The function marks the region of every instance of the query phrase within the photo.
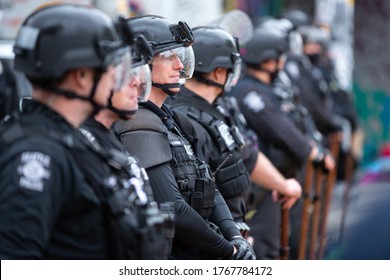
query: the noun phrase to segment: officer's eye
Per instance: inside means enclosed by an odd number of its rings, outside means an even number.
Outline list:
[[[163,53],[159,56],[163,59],[169,61],[175,61],[173,60],[177,59],[177,55],[172,53]]]

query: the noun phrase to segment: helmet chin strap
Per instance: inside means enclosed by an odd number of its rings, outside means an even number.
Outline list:
[[[179,83],[173,83],[161,84],[152,82],[152,86],[156,87],[163,90],[163,92],[164,92],[170,96],[174,96],[179,92],[174,92],[169,89],[172,88],[180,88],[181,86],[181,84]]]
[[[94,78],[94,83],[92,88],[88,97],[81,96],[74,92],[75,91],[66,90],[51,86],[48,86],[44,87],[45,90],[50,91],[63,96],[70,99],[77,99],[81,100],[86,101],[92,104],[93,108],[93,112],[90,114],[93,116],[97,114],[101,110],[105,108],[105,106],[98,104],[94,99],[94,98],[96,91],[97,85],[99,81],[102,74],[99,70],[98,72],[95,73]]]
[[[221,84],[205,78],[201,75],[196,75],[196,79],[200,82],[208,85],[217,87],[223,89],[224,89],[224,84]]]
[[[210,86],[213,86],[222,89],[218,96],[222,96],[225,90],[225,86],[226,82],[225,80],[225,84],[221,84],[213,81],[209,79],[206,79],[203,75],[199,73],[193,75],[197,80],[198,82],[206,84]],[[226,78],[227,80],[227,77]]]

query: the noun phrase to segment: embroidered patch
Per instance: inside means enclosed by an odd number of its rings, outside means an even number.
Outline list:
[[[229,128],[225,123],[221,122],[217,127],[218,130],[221,136],[229,150],[234,146],[234,139],[230,133],[230,129]]]
[[[185,151],[186,149],[187,154],[191,156],[194,155],[192,148],[190,145],[184,145]]]
[[[43,192],[50,177],[50,171],[51,157],[45,154],[38,152],[23,152],[20,157],[20,162],[17,168],[17,183],[20,188],[33,191]]]
[[[81,133],[82,134],[87,138],[89,142],[93,144],[97,143],[97,140],[96,139],[91,132],[86,129],[82,127],[80,127],[79,130]]]
[[[246,106],[252,111],[255,113],[257,113],[264,109],[265,108],[265,104],[260,94],[255,91],[250,91],[244,99],[243,101]]]

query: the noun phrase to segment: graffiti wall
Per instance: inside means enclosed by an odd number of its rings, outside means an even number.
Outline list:
[[[375,158],[379,152],[381,145],[387,141],[390,141],[390,56],[389,48],[390,42],[390,32],[388,28],[390,21],[390,1],[376,0],[360,0],[355,2],[355,30],[354,51],[355,57],[354,80],[354,91],[356,98],[356,103],[361,120],[362,127],[365,133],[364,160],[368,162]]]

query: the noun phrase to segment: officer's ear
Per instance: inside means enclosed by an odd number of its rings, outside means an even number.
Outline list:
[[[215,82],[219,83],[224,84],[226,80],[227,70],[226,68],[217,67],[213,72],[213,78]]]
[[[83,88],[89,87],[91,83],[91,79],[90,77],[92,73],[90,72],[93,72],[89,69],[83,68],[79,68],[81,69],[70,70],[72,71],[72,75],[74,79],[76,86]]]

